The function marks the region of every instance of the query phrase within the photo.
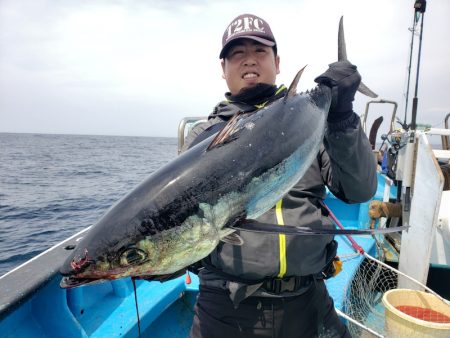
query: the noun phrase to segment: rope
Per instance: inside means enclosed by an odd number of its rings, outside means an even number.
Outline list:
[[[412,277],[388,265],[383,262],[364,252],[363,255],[367,258],[379,264],[385,268],[390,270],[406,278],[415,283],[426,290],[427,291],[435,296],[439,299],[444,303],[450,306],[450,301],[447,300],[428,287]]]
[[[352,318],[344,313],[338,309],[335,308],[336,311],[338,315],[349,321],[354,324],[366,331],[377,337],[383,338],[386,337],[382,335],[373,330],[366,326],[365,326]]]

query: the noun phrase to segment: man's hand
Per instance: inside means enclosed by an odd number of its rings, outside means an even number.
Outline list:
[[[332,101],[328,117],[328,122],[339,122],[348,118],[353,113],[353,107],[352,103],[356,92],[361,81],[361,77],[357,70],[357,67],[346,61],[339,61],[329,65],[328,70],[324,73],[316,78],[315,82],[328,86],[332,89]]]

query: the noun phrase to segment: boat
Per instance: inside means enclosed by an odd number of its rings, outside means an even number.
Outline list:
[[[335,236],[339,244],[338,256],[343,263],[343,271],[325,282],[339,314],[355,336],[366,335],[385,337],[384,312],[381,300],[384,293],[392,289],[426,290],[437,296],[447,307],[450,294],[450,182],[450,130],[447,123],[450,114],[446,116],[445,129],[406,127],[396,128],[396,103],[388,100],[369,101],[362,119],[365,131],[369,132],[366,125],[370,104],[390,104],[394,106],[388,134],[382,136],[383,143],[379,150],[374,148],[374,155],[379,162],[378,183],[377,191],[371,201],[358,204],[346,204],[328,192],[325,203],[336,226],[347,229],[388,228],[394,226],[408,226],[407,230],[397,235],[349,236]],[[187,337],[193,318],[193,308],[198,292],[199,280],[193,272],[164,283],[127,278],[69,289],[61,289],[59,268],[89,228],[86,228],[0,277],[0,337]],[[185,118],[179,125],[179,152],[183,144],[185,134],[193,125],[202,121],[203,117]],[[441,135],[443,149],[432,149],[429,135]],[[374,216],[373,209],[377,207],[388,211]],[[388,207],[398,206],[395,213]]]

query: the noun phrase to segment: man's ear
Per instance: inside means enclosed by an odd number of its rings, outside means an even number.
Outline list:
[[[280,61],[280,57],[278,54],[275,58],[276,74],[280,74],[280,68],[279,70]]]
[[[222,73],[222,78],[225,79],[226,79],[225,74],[225,60],[223,59],[221,59]]]

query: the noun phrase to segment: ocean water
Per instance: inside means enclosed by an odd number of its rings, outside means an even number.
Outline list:
[[[29,259],[97,221],[109,207],[147,177],[151,173],[176,156],[177,148],[177,138],[96,136],[0,133],[0,276]]]

